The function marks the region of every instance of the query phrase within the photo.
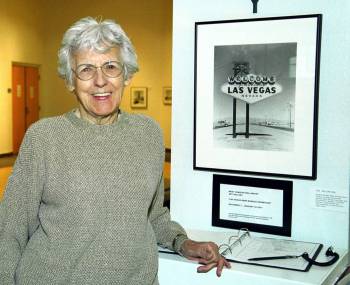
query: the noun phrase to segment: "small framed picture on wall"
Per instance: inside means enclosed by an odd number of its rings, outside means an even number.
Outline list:
[[[171,105],[172,103],[172,88],[170,87],[163,87],[163,101],[164,105]]]
[[[147,109],[147,87],[131,87],[130,104],[131,108]]]

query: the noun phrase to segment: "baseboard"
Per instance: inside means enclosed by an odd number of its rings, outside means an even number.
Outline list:
[[[8,153],[6,153],[0,154],[0,158],[5,157],[10,157],[14,155],[14,153],[12,152]]]

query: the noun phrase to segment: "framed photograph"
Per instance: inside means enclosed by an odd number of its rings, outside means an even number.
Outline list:
[[[147,107],[147,87],[131,87],[131,94],[130,98],[131,102],[130,101],[131,108],[139,108],[146,109]]]
[[[166,105],[171,105],[172,103],[172,88],[170,87],[164,87],[163,90],[163,103]]]
[[[266,175],[307,179],[316,179],[317,159],[318,95],[321,30],[322,15],[311,15],[265,18],[254,18],[228,21],[200,22],[195,23],[194,144],[194,170],[233,172],[257,175]]]
[[[235,229],[239,229],[246,228],[250,231],[286,236],[291,236],[292,212],[292,205],[293,181],[230,176],[213,175],[212,223],[213,226]]]

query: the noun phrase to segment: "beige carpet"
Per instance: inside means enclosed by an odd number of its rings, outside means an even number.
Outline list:
[[[1,168],[0,169],[0,201],[2,198],[4,193],[5,187],[7,183],[8,178],[11,173],[12,169],[12,167],[3,167]]]

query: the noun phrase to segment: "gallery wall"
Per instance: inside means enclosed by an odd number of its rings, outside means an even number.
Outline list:
[[[57,54],[63,34],[67,28],[80,18],[87,16],[91,16],[105,19],[110,18],[116,20],[124,29],[131,39],[138,55],[140,70],[134,77],[130,85],[125,90],[121,108],[125,111],[143,113],[152,117],[157,121],[163,129],[166,147],[171,148],[170,134],[171,130],[171,105],[164,105],[162,99],[163,87],[171,87],[171,71],[172,11],[172,1],[157,0],[132,2],[107,0],[102,2],[76,0],[72,1],[36,0],[27,1],[22,0],[0,1],[0,33],[2,40],[0,57],[2,64],[0,68],[0,154],[12,153],[12,95],[7,90],[11,85],[11,62],[29,63],[39,65],[41,78],[40,83],[40,118],[57,115],[72,109],[76,104],[75,98],[66,89],[63,81],[57,75]],[[130,109],[130,87],[148,87],[148,103],[146,109]]]
[[[269,17],[323,13],[320,71],[317,164],[317,180],[311,180],[271,177],[267,175],[258,177],[293,181],[292,238],[329,244],[344,248],[348,248],[349,226],[349,201],[350,151],[348,144],[350,137],[350,121],[349,117],[350,103],[348,93],[350,81],[347,77],[347,71],[350,64],[349,49],[350,39],[346,29],[350,24],[347,14],[350,4],[347,0],[336,1],[321,0],[316,2],[311,0],[300,1],[296,0],[260,0],[258,4],[258,14],[252,14],[252,2],[248,0],[224,0],[217,2],[206,0],[174,0],[173,9],[173,100],[172,133],[172,171],[171,194],[171,213],[173,218],[189,229],[224,231],[229,230],[211,226],[212,204],[212,181],[214,172],[193,170],[194,91],[194,42],[195,22],[240,19],[256,17]],[[320,193],[323,198],[330,199],[328,204],[322,205],[317,202]],[[330,204],[341,200],[337,207]],[[240,175],[251,177],[253,175]]]
[[[12,152],[12,94],[10,90],[12,87],[12,78],[11,74],[12,62],[19,62],[38,65],[43,64],[44,47],[42,38],[43,32],[43,14],[41,9],[37,9],[40,3],[39,0],[23,1],[16,0],[12,1],[0,1],[0,34],[1,38],[0,59],[0,150],[0,154]]]

